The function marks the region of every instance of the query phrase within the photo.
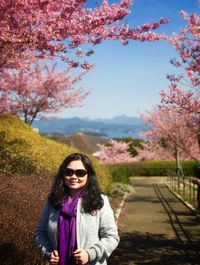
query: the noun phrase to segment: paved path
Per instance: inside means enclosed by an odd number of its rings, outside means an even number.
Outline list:
[[[121,242],[108,261],[108,265],[139,265],[150,264],[155,265],[159,264],[164,265],[172,264],[181,265],[196,265],[200,264],[200,224],[193,212],[170,192],[165,183],[166,179],[157,177],[151,178],[139,177],[141,178],[133,178],[132,182],[135,189],[135,193],[127,197],[118,220]]]

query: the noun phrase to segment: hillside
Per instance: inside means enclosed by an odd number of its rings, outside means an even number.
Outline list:
[[[59,142],[66,144],[71,147],[78,149],[85,153],[90,154],[92,154],[98,150],[98,144],[105,144],[109,141],[106,139],[81,133],[77,133],[70,136],[64,137],[59,139]]]
[[[7,115],[0,115],[0,143],[1,147],[0,158],[0,168],[4,170],[4,172],[11,172],[28,174],[43,173],[44,171],[47,173],[52,173],[56,171],[58,166],[64,158],[64,157],[73,152],[78,151],[74,149],[56,142],[47,138],[43,137],[15,116]]]

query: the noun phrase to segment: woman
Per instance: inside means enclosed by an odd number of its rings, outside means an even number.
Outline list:
[[[103,265],[107,264],[106,260],[117,246],[119,241],[119,238],[114,218],[113,212],[110,206],[107,196],[101,194],[97,181],[94,169],[90,159],[85,155],[76,153],[69,156],[64,160],[59,169],[47,201],[42,211],[40,219],[36,227],[35,234],[35,239],[38,247],[41,251],[44,257],[49,259],[50,264],[68,265],[81,264],[86,264],[95,265],[99,264]]]

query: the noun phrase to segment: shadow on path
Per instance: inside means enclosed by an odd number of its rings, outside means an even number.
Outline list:
[[[134,186],[136,193],[128,197],[123,208],[118,222],[121,240],[118,247],[108,261],[108,265],[125,265],[150,264],[155,265],[159,264],[164,265],[196,265],[200,264],[200,225],[197,221],[193,212],[189,209],[174,196],[165,185],[161,184],[151,183],[145,184],[144,181],[137,183]]]
[[[121,240],[119,247],[115,251],[109,260],[107,265],[124,265],[149,264],[156,265],[161,264],[166,265],[170,264],[174,265],[185,264],[193,264],[195,265],[200,264],[200,257],[195,254],[195,252],[193,256],[189,255],[188,257],[188,252],[194,252],[194,248],[199,249],[200,245],[196,243],[196,245],[192,245],[188,244],[180,245],[180,242],[176,240],[170,240],[161,235],[136,233],[128,234],[125,233],[120,236]]]

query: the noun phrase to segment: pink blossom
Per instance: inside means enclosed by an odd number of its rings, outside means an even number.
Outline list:
[[[94,64],[90,64],[86,62],[83,64],[81,64],[81,68],[82,68],[88,71],[94,68],[96,66]]]
[[[46,64],[43,67],[37,63],[28,70],[23,70],[17,71],[17,70],[10,72],[7,69],[0,73],[0,83],[1,91],[0,98],[1,106],[0,113],[9,112],[24,118],[25,123],[31,124],[38,115],[45,115],[45,113],[50,113],[59,112],[71,107],[80,106],[80,102],[84,100],[88,94],[84,89],[78,88],[74,85],[80,81],[82,76],[84,73],[75,76],[70,73],[70,68],[60,72],[55,72],[55,65],[51,67]]]
[[[155,41],[163,38],[162,34],[151,33],[150,30],[154,30],[162,25],[167,23],[166,19],[160,19],[160,21],[142,25],[134,29],[127,30],[127,26],[119,22],[130,13],[131,0],[122,0],[117,3],[110,4],[105,0],[98,7],[92,8],[87,8],[85,0],[76,1],[72,0],[65,1],[61,0],[50,1],[50,0],[43,1],[31,0],[33,1],[21,0],[12,1],[2,0],[0,3],[1,12],[0,29],[1,33],[0,56],[0,65],[1,69],[10,68],[18,69],[27,67],[25,65],[27,50],[34,58],[45,58],[52,59],[56,56],[60,57],[61,53],[65,53],[62,59],[66,62],[71,60],[69,51],[78,47],[83,44],[98,44],[105,40],[120,40],[124,45],[130,40]],[[78,56],[82,56],[80,52],[76,52]],[[143,33],[149,33],[146,35]]]
[[[132,155],[128,152],[129,144],[124,142],[113,140],[111,139],[108,143],[108,145],[99,145],[99,150],[93,154],[96,157],[103,163],[106,164],[125,163],[132,162],[133,160],[133,159]]]
[[[146,114],[140,115],[144,122],[150,125],[152,129],[141,133],[142,136],[145,137],[148,142],[144,146],[144,150],[138,150],[139,154],[135,159],[151,159],[157,159],[160,155],[160,159],[169,159],[173,157],[177,148],[179,151],[181,159],[189,159],[200,160],[200,154],[199,150],[200,148],[198,140],[199,129],[200,123],[196,121],[191,128],[188,124],[187,112],[181,112],[177,111],[173,108],[168,107],[164,108],[161,108],[156,108],[151,112]]]
[[[80,49],[79,49],[75,52],[76,56],[81,57],[84,55],[83,51]]]
[[[68,63],[69,66],[73,68],[75,68],[79,66],[79,62],[73,61],[74,60],[69,60]]]

